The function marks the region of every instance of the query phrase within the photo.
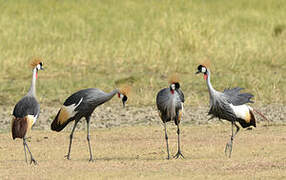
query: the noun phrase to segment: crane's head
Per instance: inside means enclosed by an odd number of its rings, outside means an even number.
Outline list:
[[[173,95],[174,93],[174,91],[180,88],[180,86],[179,82],[172,82],[170,85],[170,90]]]
[[[38,73],[39,70],[44,70],[43,65],[42,59],[40,58],[34,58],[34,59],[31,64],[31,65],[33,69],[33,71],[36,71],[36,79],[38,75]]]
[[[44,70],[43,66],[43,62],[39,62],[37,66],[36,67],[37,70]]]
[[[123,105],[123,109],[125,106],[125,104],[128,98],[126,95],[123,94],[122,95],[119,91],[118,96],[122,101]]]
[[[206,81],[208,74],[207,76],[207,71],[208,71],[207,67],[203,65],[199,65],[197,69],[199,70],[195,73],[197,74],[202,73],[204,74],[204,78]]]
[[[32,68],[38,70],[36,71],[40,70],[43,70],[43,63],[41,58],[34,58],[31,64]]]
[[[177,73],[173,74],[169,77],[170,90],[173,95],[174,93],[174,91],[180,88],[179,77]]]
[[[127,86],[126,87],[120,88],[120,89],[118,93],[118,97],[122,100],[123,106],[124,109],[126,103],[128,99],[127,95],[130,91],[131,87]]]

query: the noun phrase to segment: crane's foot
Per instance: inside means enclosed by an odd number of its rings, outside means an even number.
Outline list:
[[[95,161],[92,157],[91,159],[90,157],[89,162],[95,162]]]
[[[31,158],[30,164],[34,163],[32,164],[37,165],[38,164],[36,160],[32,157]]]
[[[170,160],[170,156],[169,153],[166,159],[169,160]]]
[[[177,151],[179,152],[175,153],[177,154],[173,156],[173,158],[177,158],[176,159],[180,157],[180,155],[183,159],[184,157],[180,150]]]
[[[225,149],[225,155],[229,157],[230,158],[231,158],[232,148],[232,141],[231,141],[227,143]]]
[[[70,160],[70,154],[68,154],[64,156],[67,160]]]

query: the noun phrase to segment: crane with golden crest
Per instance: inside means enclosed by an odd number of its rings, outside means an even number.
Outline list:
[[[127,100],[127,95],[131,87],[126,87],[119,89],[115,89],[109,93],[107,93],[101,90],[96,88],[92,88],[84,89],[74,93],[66,99],[63,105],[57,114],[51,125],[51,129],[58,132],[65,128],[67,124],[73,121],[75,122],[72,130],[70,135],[70,139],[68,152],[66,156],[67,159],[70,159],[71,148],[73,136],[73,134],[78,123],[83,117],[86,119],[87,125],[87,137],[88,145],[90,156],[89,161],[93,161],[92,150],[91,150],[89,129],[90,123],[90,118],[95,108],[108,101],[116,95],[121,99],[124,107]]]
[[[167,122],[172,121],[177,125],[178,145],[178,150],[175,156],[173,157],[177,158],[181,156],[184,158],[183,154],[181,153],[180,144],[180,128],[179,126],[180,122],[183,112],[184,95],[180,88],[180,86],[179,79],[177,75],[173,75],[172,77],[171,75],[169,82],[170,86],[166,88],[161,89],[158,93],[156,99],[156,103],[159,113],[159,115],[164,125],[165,136],[167,151],[167,159],[170,159],[170,157],[168,139],[166,124]]]
[[[226,120],[231,122],[232,126],[232,132],[231,137],[225,148],[225,154],[231,157],[233,142],[234,138],[237,134],[241,128],[236,124],[238,122],[242,128],[247,128],[251,126],[256,127],[256,119],[253,112],[255,112],[262,116],[264,119],[268,120],[264,115],[247,104],[248,103],[254,103],[250,100],[255,96],[249,93],[239,93],[243,88],[238,87],[230,89],[225,89],[222,93],[214,89],[210,81],[211,75],[210,69],[205,65],[198,65],[196,74],[202,73],[206,82],[208,88],[210,100],[210,109],[208,115],[211,115],[211,119],[215,117]],[[234,133],[234,127],[237,128]]]
[[[39,70],[43,70],[43,64],[41,59],[37,58],[31,63],[33,69],[32,82],[30,88],[28,92],[15,106],[13,111],[12,128],[12,135],[13,139],[19,138],[23,139],[23,143],[25,155],[25,159],[27,163],[27,159],[26,150],[27,149],[30,155],[30,163],[38,164],[34,158],[26,141],[26,136],[28,131],[29,132],[31,128],[36,122],[39,116],[40,112],[40,106],[36,98],[36,81],[38,76],[38,72]]]

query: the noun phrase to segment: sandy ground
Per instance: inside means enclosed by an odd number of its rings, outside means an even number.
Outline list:
[[[105,104],[95,109],[91,119],[91,128],[100,128],[121,127],[139,125],[162,124],[158,114],[157,110],[155,106],[137,107],[127,106],[124,110],[119,104],[110,106],[110,102],[109,104]],[[208,107],[184,107],[184,115],[182,120],[182,124],[199,124],[218,123],[222,122],[215,119],[208,121],[206,120],[210,117],[207,117]],[[254,107],[264,114],[271,122],[278,123],[286,123],[286,106],[277,104],[272,104],[258,107]],[[60,107],[42,107],[40,116],[38,120],[33,129],[42,130],[50,130],[50,125],[58,111]],[[11,123],[13,107],[8,107],[0,106],[0,132],[10,130],[10,123]],[[86,129],[86,124],[84,118],[78,125],[78,129]],[[65,130],[70,131],[74,123],[70,123]],[[260,116],[256,114],[258,122],[264,121]],[[229,124],[225,120],[224,123]]]
[[[224,155],[224,150],[225,144],[229,140],[231,131],[229,124],[190,125],[186,124],[181,126],[181,148],[185,158],[166,160],[166,148],[163,127],[160,125],[135,125],[135,126],[94,129],[91,132],[91,144],[95,162],[88,162],[89,155],[85,131],[76,131],[71,152],[71,160],[66,160],[64,156],[67,152],[69,141],[69,132],[62,132],[58,133],[44,130],[35,130],[31,132],[32,137],[27,141],[32,151],[35,158],[38,162],[38,166],[26,164],[25,161],[22,141],[19,139],[13,141],[9,132],[0,133],[0,179],[286,179],[286,156],[285,152],[286,142],[286,128],[285,124],[267,126],[263,123],[260,123],[260,127],[252,130],[242,130],[237,136],[234,141],[232,157],[230,159]],[[177,152],[177,142],[176,127],[170,124],[168,127],[170,150],[171,156]]]
[[[286,140],[285,116],[286,108],[281,105],[270,105],[257,108],[271,120],[269,125],[258,116],[257,129],[241,130],[235,140],[232,158],[227,158],[224,153],[225,144],[229,139],[231,132],[231,128],[228,122],[223,123],[217,120],[207,121],[206,114],[208,107],[186,107],[181,129],[182,152],[186,158],[166,160],[166,149],[163,128],[155,107],[128,107],[124,109],[120,106],[111,106],[107,104],[98,108],[92,116],[91,127],[91,144],[95,162],[88,162],[89,156],[86,139],[85,124],[84,120],[75,132],[70,161],[64,158],[67,152],[69,141],[69,135],[72,124],[63,131],[59,133],[50,131],[50,124],[57,112],[58,108],[48,107],[42,108],[42,113],[28,140],[29,145],[38,164],[37,166],[25,164],[23,146],[21,139],[12,140],[10,130],[10,117],[6,114],[11,114],[12,107],[6,108],[1,106],[0,123],[1,127],[0,140],[0,179],[104,179],[234,179],[286,179],[286,158],[285,154]],[[177,143],[176,126],[172,123],[168,123],[168,130],[171,156],[177,152]]]

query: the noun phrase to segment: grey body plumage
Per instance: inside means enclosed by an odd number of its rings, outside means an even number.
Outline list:
[[[73,94],[69,97],[67,99],[64,103],[65,106],[68,106],[72,104],[79,103],[80,100],[82,99],[81,103],[75,109],[75,110],[77,113],[75,117],[77,119],[79,119],[83,117],[87,117],[91,116],[92,113],[96,107],[108,101],[120,91],[117,89],[114,90],[109,93],[103,92],[102,90],[95,88],[89,88],[87,89],[81,90]]]
[[[183,107],[182,103],[184,103],[184,97],[183,92],[179,89],[175,90],[173,95],[170,91],[170,88],[165,88],[158,92],[156,100],[157,107],[161,114],[163,123],[164,122],[168,122],[172,120],[174,120],[175,124],[177,124],[177,120],[178,116],[177,114]]]
[[[207,115],[211,115],[211,119],[215,117],[229,121],[232,123],[232,135],[230,140],[227,144],[225,150],[225,154],[229,149],[229,157],[231,157],[233,139],[240,129],[236,122],[239,122],[243,128],[247,127],[252,126],[256,127],[255,117],[250,106],[246,105],[246,103],[253,103],[250,98],[255,97],[249,93],[239,93],[243,88],[238,87],[231,89],[226,89],[222,92],[219,92],[214,89],[210,81],[210,70],[201,64],[198,68],[198,73],[203,73],[206,81],[209,92],[210,98],[210,109]],[[236,133],[233,132],[234,125],[236,128]]]
[[[33,95],[25,95],[15,106],[13,112],[13,116],[20,118],[23,118],[28,115],[33,115],[34,117],[38,117],[40,113],[40,105],[37,101],[36,97]]]
[[[77,92],[68,97],[59,111],[57,115],[51,125],[51,129],[58,132],[62,130],[70,121],[75,121],[74,126],[70,135],[70,141],[68,153],[66,157],[70,159],[71,146],[74,132],[77,124],[84,116],[87,122],[87,139],[89,148],[90,156],[90,161],[93,160],[91,148],[90,144],[89,129],[90,117],[93,112],[95,108],[108,101],[117,94],[121,99],[122,97],[123,106],[127,100],[127,95],[123,94],[117,89],[115,89],[109,93],[103,92],[102,90],[95,88],[87,88],[89,89],[84,89]]]
[[[170,158],[169,152],[168,137],[166,127],[166,123],[170,121],[175,121],[173,122],[177,125],[178,143],[178,151],[176,155],[174,157],[178,158],[180,156],[184,157],[181,152],[180,145],[180,130],[179,126],[181,117],[182,115],[184,99],[184,95],[182,91],[180,90],[180,86],[178,82],[174,82],[176,83],[171,84],[169,88],[165,88],[159,91],[156,98],[156,104],[159,111],[159,115],[161,118],[163,122],[164,126],[167,149],[168,159]]]

